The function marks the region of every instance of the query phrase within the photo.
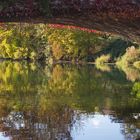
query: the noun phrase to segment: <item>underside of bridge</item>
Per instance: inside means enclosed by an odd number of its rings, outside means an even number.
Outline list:
[[[95,29],[104,32],[108,32],[114,34],[118,34],[138,42],[140,42],[140,27],[139,29],[140,21],[140,1],[138,0],[82,0],[39,0],[7,0],[6,2],[4,1],[0,1],[0,22],[17,22],[40,23],[46,23],[56,24],[71,25],[89,28],[90,29]]]

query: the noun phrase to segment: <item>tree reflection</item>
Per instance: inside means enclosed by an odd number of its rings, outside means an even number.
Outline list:
[[[72,140],[71,132],[74,127],[79,124],[78,128],[82,127],[81,114],[89,115],[98,112],[102,114],[110,115],[113,122],[122,122],[122,132],[126,137],[130,135],[137,138],[139,135],[139,112],[140,102],[138,94],[139,88],[138,83],[134,83],[134,84],[126,79],[125,74],[121,72],[116,69],[112,68],[112,71],[106,72],[102,72],[97,70],[92,66],[85,66],[59,65],[55,65],[52,67],[46,66],[42,66],[39,64],[23,62],[10,62],[6,61],[1,62],[0,69],[0,130],[4,136],[9,137],[13,139],[38,139],[42,140],[49,139],[47,140],[58,139],[65,139]],[[127,130],[133,126],[132,129],[133,133]]]
[[[0,131],[2,131],[4,136],[9,137],[13,137],[11,138],[17,140],[20,139],[38,139],[42,140],[49,139],[47,140],[57,139],[61,140],[62,139],[66,139],[70,140],[72,139],[70,134],[72,125],[73,125],[74,115],[74,111],[69,108],[65,106],[59,106],[57,108],[47,112],[42,116],[43,115],[38,114],[38,112],[33,110],[27,111],[11,111],[6,117],[2,117],[1,115],[0,124]]]

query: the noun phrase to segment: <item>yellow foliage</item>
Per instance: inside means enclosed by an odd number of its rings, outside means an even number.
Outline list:
[[[63,47],[59,47],[61,46],[57,44],[53,44],[52,47],[52,53],[54,57],[56,60],[60,60],[62,57],[64,52],[62,48]]]

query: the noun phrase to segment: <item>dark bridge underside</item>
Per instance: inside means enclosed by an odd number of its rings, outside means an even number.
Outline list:
[[[22,0],[10,0],[12,1],[16,1],[16,3],[10,3],[10,5],[7,4],[7,7],[0,9],[0,22],[18,22],[41,23],[49,23],[58,24],[71,25],[89,28],[98,30],[103,32],[107,32],[121,35],[128,38],[138,42],[140,42],[140,0],[39,0],[24,0],[22,4]],[[0,1],[0,5],[1,4],[5,3]]]
[[[71,25],[83,27],[90,29],[93,29],[98,30],[102,32],[112,33],[113,34],[120,35],[132,40],[140,43],[140,18],[138,18],[134,20],[129,20],[129,21],[121,19],[120,20],[109,18],[105,18],[97,16],[96,16],[92,18],[85,18],[87,17],[79,18],[55,18],[49,19],[44,20],[44,23],[60,24],[67,25]]]
[[[110,18],[105,18],[97,16],[92,17],[94,18],[80,17],[79,18],[73,17],[61,17],[51,18],[27,19],[17,20],[19,19],[13,20],[11,21],[13,22],[17,22],[17,23],[21,22],[25,22],[33,24],[41,23],[48,24],[54,24],[71,25],[75,26],[84,27],[90,29],[99,30],[97,31],[105,32],[113,34],[122,36],[138,43],[140,43],[140,18],[138,18],[134,20],[129,20],[129,21],[121,19],[117,20]],[[10,20],[7,22],[11,22]]]

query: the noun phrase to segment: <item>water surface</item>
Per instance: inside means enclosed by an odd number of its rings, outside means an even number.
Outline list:
[[[89,139],[102,140],[106,139],[111,140],[134,140],[140,137],[140,95],[139,97],[140,86],[138,72],[134,75],[120,71],[116,68],[110,67],[106,70],[98,70],[92,65],[83,66],[75,65],[57,65],[51,66],[39,64],[23,62],[18,62],[2,61],[0,64],[0,139],[3,140],[17,139],[52,140],[84,140]]]

